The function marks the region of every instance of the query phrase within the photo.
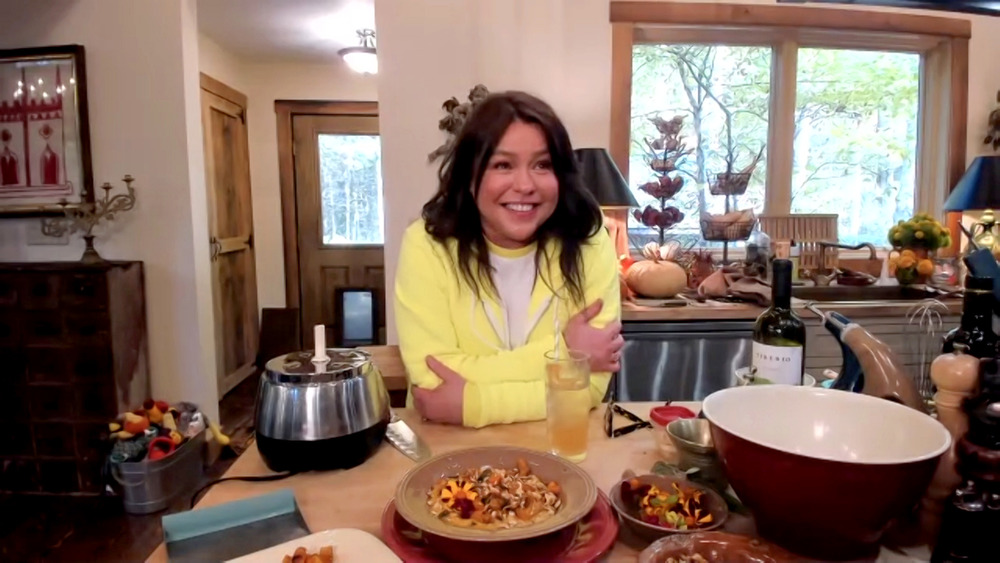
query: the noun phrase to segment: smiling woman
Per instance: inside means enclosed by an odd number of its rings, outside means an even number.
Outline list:
[[[618,369],[622,344],[617,266],[612,242],[602,226],[599,207],[581,186],[568,133],[550,106],[536,98],[517,91],[491,95],[471,114],[441,165],[439,190],[423,208],[423,219],[408,227],[402,243],[395,292],[400,349],[411,385],[411,400],[427,419],[471,426],[545,418],[545,353],[557,346],[589,353],[592,405],[601,402],[611,373]]]

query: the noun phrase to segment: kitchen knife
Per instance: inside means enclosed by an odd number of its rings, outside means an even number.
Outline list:
[[[428,446],[406,423],[393,412],[391,412],[391,419],[386,431],[386,438],[395,448],[408,457],[418,462],[422,461],[431,457],[431,452]]]

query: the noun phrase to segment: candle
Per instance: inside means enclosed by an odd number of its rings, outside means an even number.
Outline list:
[[[329,358],[326,353],[326,344],[325,340],[326,334],[324,325],[314,325],[314,351],[313,362],[325,362],[329,360]]]

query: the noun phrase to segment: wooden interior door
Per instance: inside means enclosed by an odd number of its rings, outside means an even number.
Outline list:
[[[209,222],[215,326],[217,381],[220,398],[254,371],[258,344],[258,311],[247,131],[246,126],[246,98],[238,92],[202,74],[201,91],[206,177],[209,208]]]
[[[327,342],[333,345],[345,345],[345,335],[340,320],[342,313],[337,302],[338,288],[372,289],[375,343],[384,343],[385,307],[384,253],[384,219],[377,115],[295,115],[292,119],[296,212],[299,264],[300,304],[302,332],[306,347],[310,347],[314,325],[323,324],[327,330]]]

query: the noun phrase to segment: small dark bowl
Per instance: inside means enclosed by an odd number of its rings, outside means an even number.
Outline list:
[[[624,524],[638,536],[647,541],[654,541],[662,537],[673,534],[689,534],[716,529],[723,525],[729,514],[728,507],[722,497],[712,489],[703,486],[686,480],[651,474],[647,474],[633,477],[627,476],[613,486],[610,493],[611,504],[621,517]],[[713,517],[713,522],[707,526],[686,530],[671,529],[647,523],[638,518],[638,510],[631,506],[626,506],[621,493],[621,487],[623,483],[635,477],[641,484],[654,485],[662,490],[672,490],[673,483],[677,483],[681,488],[697,489],[703,493],[705,506]]]

